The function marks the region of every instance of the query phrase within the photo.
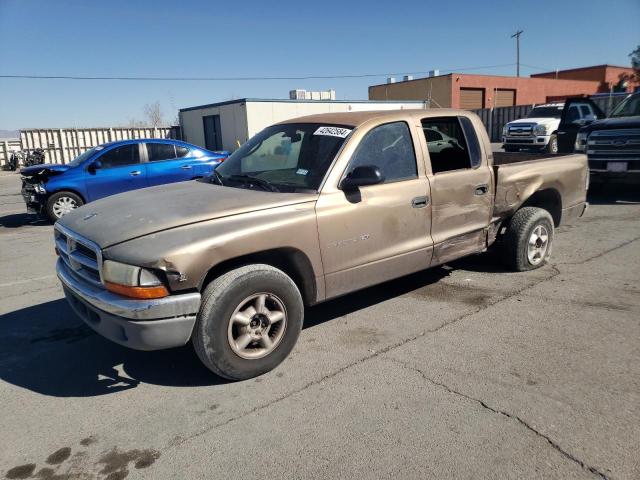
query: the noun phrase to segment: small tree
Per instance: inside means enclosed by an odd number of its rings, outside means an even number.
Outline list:
[[[164,126],[165,122],[164,121],[162,109],[159,101],[149,104],[144,105],[144,113],[148,120],[149,126],[154,127]]]
[[[637,48],[628,55],[631,59],[631,65],[634,71],[634,76],[637,81],[640,81],[640,44]]]

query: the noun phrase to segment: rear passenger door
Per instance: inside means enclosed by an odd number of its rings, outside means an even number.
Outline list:
[[[190,180],[196,176],[194,165],[196,161],[190,154],[190,149],[179,145],[177,146],[172,143],[162,142],[146,142],[146,146],[148,181],[150,185],[157,185],[175,182]]]
[[[475,129],[481,126],[475,126],[470,118],[464,116],[424,117],[421,122],[429,155],[431,170],[428,176],[431,185],[432,207],[432,220],[431,233],[434,243],[434,252],[432,264],[441,264],[463,255],[481,251],[485,248],[486,230],[491,218],[493,203],[493,171],[488,165]],[[446,147],[434,141],[433,131],[440,133],[447,143]]]
[[[111,195],[148,186],[147,182],[146,167],[141,161],[141,156],[140,152],[141,144],[133,143],[114,147],[105,151],[87,167],[86,180],[87,191],[90,201]]]

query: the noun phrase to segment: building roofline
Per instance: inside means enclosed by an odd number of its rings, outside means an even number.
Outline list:
[[[609,67],[612,68],[631,69],[631,66],[624,66],[608,64],[601,64],[599,65],[590,66],[584,67],[580,67],[568,69],[557,70],[557,73],[571,72],[589,70],[601,68],[605,68]],[[552,70],[554,71],[543,72],[531,74],[531,78],[539,75],[543,75],[556,74],[556,70]]]
[[[421,104],[425,102],[417,100],[396,101],[392,100],[314,100],[282,99],[272,99],[250,98],[242,98],[240,99],[232,100],[183,108],[178,111],[183,112],[208,108],[213,108],[228,105],[242,103],[257,103],[261,102],[284,103],[309,103],[313,104],[332,103],[403,103],[412,103]]]

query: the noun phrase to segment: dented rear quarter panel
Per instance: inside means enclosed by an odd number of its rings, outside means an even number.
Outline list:
[[[496,182],[496,192],[493,212],[495,218],[505,218],[511,215],[519,208],[534,194],[538,191],[552,189],[558,192],[560,196],[563,210],[576,206],[586,201],[586,185],[588,173],[587,160],[586,155],[576,154],[537,160],[494,166]]]

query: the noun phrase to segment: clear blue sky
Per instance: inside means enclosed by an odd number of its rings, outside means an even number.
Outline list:
[[[522,28],[521,63],[551,70],[606,63],[629,65],[628,55],[640,42],[640,0],[481,1],[477,0],[405,1],[321,1],[313,2],[162,0],[0,0],[0,74],[88,75],[93,76],[288,76],[426,71],[434,68],[492,74],[515,74],[513,66],[472,71],[468,67],[515,63],[515,41],[508,36]],[[160,100],[167,119],[173,119],[178,108],[242,97],[287,98],[290,88],[335,89],[339,99],[366,99],[368,85],[384,82],[384,77],[357,79],[293,80],[282,81],[160,82],[86,81],[0,79],[0,130],[33,127],[102,126],[126,124],[130,118],[143,118],[143,105]],[[522,66],[523,75],[541,71]]]

